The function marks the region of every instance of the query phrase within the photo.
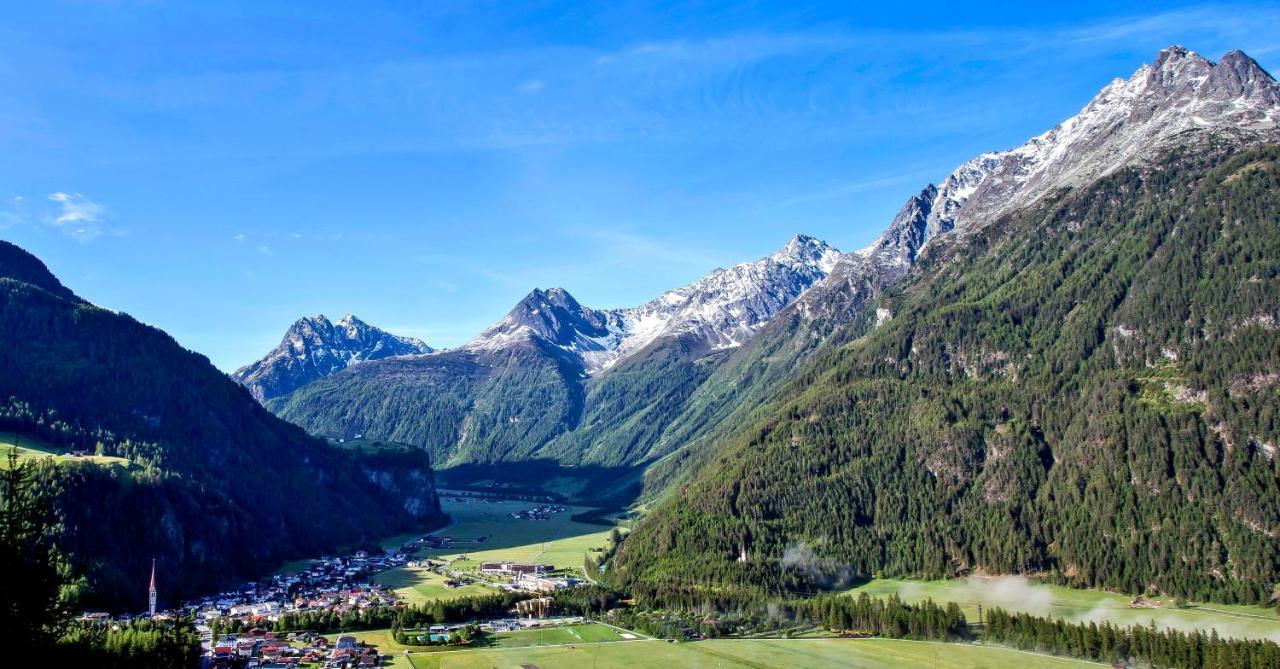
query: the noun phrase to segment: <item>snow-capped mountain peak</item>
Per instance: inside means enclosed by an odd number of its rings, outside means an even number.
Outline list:
[[[431,353],[433,349],[420,340],[391,334],[364,322],[351,314],[346,314],[335,323],[323,315],[300,318],[291,325],[279,345],[261,359],[237,370],[231,375],[233,379],[250,389],[255,398],[262,401],[286,394],[310,381],[334,373],[351,365],[366,361],[398,356]]]
[[[1217,64],[1179,45],[1163,49],[1152,64],[1142,66],[1127,79],[1116,79],[1100,91],[1080,112],[1048,131],[1011,150],[982,155],[962,165],[946,179],[956,187],[949,193],[945,181],[933,210],[942,227],[963,227],[967,221],[990,220],[999,213],[1022,207],[1049,192],[1086,183],[1125,166],[1152,160],[1174,144],[1195,142],[1202,137],[1230,135],[1244,141],[1280,136],[1280,85],[1251,58],[1239,51],[1231,51]]]
[[[930,185],[910,198],[876,241],[866,248],[845,256],[819,288],[801,298],[795,308],[807,318],[832,317],[837,321],[855,312],[872,292],[901,279],[933,240],[952,231],[975,230],[1005,212],[1025,207],[1044,195],[1062,188],[1082,185],[1121,168],[1158,157],[1172,146],[1196,142],[1209,137],[1230,137],[1241,143],[1280,139],[1280,85],[1250,57],[1239,51],[1228,52],[1217,64],[1179,45],[1161,50],[1153,64],[1140,66],[1128,79],[1117,78],[1101,90],[1079,113],[1012,150],[984,153],[960,165],[937,186]]]
[[[602,371],[663,337],[691,336],[709,350],[728,348],[742,344],[760,327],[831,271],[842,255],[837,249],[809,235],[797,235],[775,252],[759,260],[717,269],[695,282],[667,292],[639,307],[598,311],[582,306],[562,289],[534,290],[503,318],[463,347],[473,351],[495,351],[520,340],[539,337],[579,356],[588,374]]]

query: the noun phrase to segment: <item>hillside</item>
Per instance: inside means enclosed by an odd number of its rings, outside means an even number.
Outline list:
[[[884,316],[868,334],[825,350],[727,441],[688,484],[673,492],[624,542],[612,571],[616,579],[658,587],[729,583],[759,588],[812,587],[875,574],[935,577],[975,572],[1043,572],[1065,583],[1140,592],[1150,588],[1182,597],[1261,603],[1280,579],[1280,469],[1274,449],[1280,437],[1276,323],[1280,308],[1280,146],[1240,150],[1233,141],[1206,140],[1143,167],[1122,168],[1087,187],[1061,192],[931,248],[908,278],[866,308]]]
[[[140,607],[149,560],[156,558],[172,595],[193,592],[258,574],[284,559],[310,555],[441,521],[428,458],[421,453],[416,464],[385,473],[378,465],[341,452],[272,415],[200,355],[184,349],[164,333],[124,315],[88,304],[59,283],[38,260],[14,245],[0,241],[0,339],[7,343],[0,352],[0,399],[0,429],[57,447],[126,458],[136,465],[127,476],[89,462],[50,462],[43,468],[44,488],[55,498],[63,529],[57,542],[87,579],[92,600],[105,604]]]

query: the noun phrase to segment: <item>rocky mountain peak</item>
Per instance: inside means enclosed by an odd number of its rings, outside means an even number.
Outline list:
[[[430,353],[434,349],[418,339],[394,335],[370,325],[350,314],[343,315],[336,324],[322,314],[300,318],[291,325],[279,345],[261,359],[237,370],[231,377],[248,388],[260,402],[288,393],[304,384],[361,362],[398,356]]]
[[[501,320],[483,331],[463,348],[478,351],[492,351],[501,349],[513,343],[537,337],[569,350],[588,350],[600,347],[592,338],[608,336],[610,315],[583,306],[565,290],[559,287],[544,290],[536,288],[527,295]]]
[[[1243,144],[1280,137],[1280,85],[1250,57],[1239,51],[1228,52],[1218,64],[1179,45],[1161,50],[1152,65],[1144,65],[1127,79],[1118,79],[1102,89],[1078,114],[1020,146],[1006,151],[984,154],[960,166],[943,184],[933,215],[940,223],[934,232],[992,219],[1002,212],[1025,206],[1043,194],[1059,189],[1081,185],[1122,167],[1156,159],[1172,145],[1192,143],[1209,136],[1228,136]]]
[[[792,238],[780,249],[769,256],[772,261],[796,267],[820,267],[824,272],[828,272],[838,259],[840,255],[840,251],[823,241],[805,234],[798,234]]]
[[[756,261],[717,269],[697,281],[665,293],[646,304],[633,308],[597,310],[580,305],[564,288],[534,289],[504,317],[463,347],[473,351],[493,351],[536,337],[577,355],[588,373],[600,372],[663,337],[691,336],[706,349],[730,348],[746,341],[754,332],[816,282],[825,277],[840,260],[840,251],[813,236],[798,234],[772,254]]]
[[[1159,51],[1153,64],[1140,67],[1127,79],[1118,78],[1105,87],[1076,114],[1052,129],[1011,150],[984,153],[960,165],[935,188],[932,184],[910,197],[880,237],[866,249],[846,256],[819,288],[805,295],[794,308],[810,319],[820,316],[840,321],[844,313],[856,311],[870,293],[901,278],[933,240],[954,230],[974,230],[1005,212],[1027,206],[1048,192],[1081,185],[1122,167],[1155,159],[1172,146],[1209,136],[1230,137],[1241,143],[1280,139],[1280,85],[1250,57],[1239,51],[1228,52],[1217,64],[1184,47],[1175,45]]]

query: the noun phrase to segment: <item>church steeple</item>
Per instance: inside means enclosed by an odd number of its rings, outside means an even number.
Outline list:
[[[156,565],[154,557],[153,559],[148,597],[149,605],[149,616],[154,617],[156,613],[157,596],[156,583]]]

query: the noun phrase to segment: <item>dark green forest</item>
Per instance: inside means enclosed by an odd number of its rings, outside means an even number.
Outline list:
[[[203,357],[181,347],[166,334],[126,316],[85,303],[58,282],[35,258],[9,243],[0,243],[0,362],[0,431],[16,433],[54,448],[126,457],[137,466],[125,469],[80,462],[45,462],[34,469],[57,512],[58,546],[82,580],[84,604],[139,610],[144,606],[146,577],[153,557],[159,565],[164,601],[258,575],[287,559],[312,555],[410,529],[424,529],[442,523],[427,454],[421,453],[416,468],[399,461],[395,480],[413,483],[390,490],[371,482],[376,464],[334,448],[270,414]]]
[[[692,481],[675,489],[622,544],[609,575],[620,583],[739,584],[767,591],[832,586],[848,578],[879,575],[941,577],[976,571],[1038,573],[1061,583],[1234,602],[1264,603],[1280,578],[1280,483],[1274,445],[1280,442],[1280,331],[1280,148],[1269,146],[1232,155],[1231,148],[1172,155],[1147,169],[1126,168],[1078,191],[1057,193],[1035,207],[933,245],[910,278],[872,304],[893,314],[890,322],[820,353],[765,406],[718,443]],[[813,556],[800,566],[783,562],[789,551]]]

